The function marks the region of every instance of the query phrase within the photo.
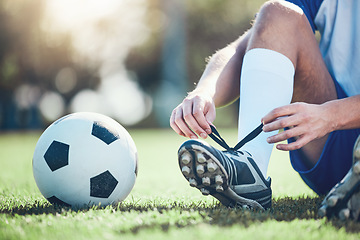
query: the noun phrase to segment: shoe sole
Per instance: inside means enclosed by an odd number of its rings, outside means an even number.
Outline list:
[[[342,220],[346,220],[352,218],[359,221],[360,213],[359,207],[360,209],[360,136],[354,145],[353,156],[353,165],[352,167],[342,181],[335,186],[325,198],[321,205],[318,213],[320,217],[326,217],[337,216]]]
[[[229,177],[225,169],[219,161],[210,151],[198,144],[189,144],[183,146],[179,149],[178,156],[179,166],[185,179],[188,181],[191,187],[196,187],[204,195],[211,195],[220,201],[224,205],[228,207],[235,207],[239,206],[244,208],[259,209],[264,210],[264,208],[256,201],[239,196],[229,187]]]

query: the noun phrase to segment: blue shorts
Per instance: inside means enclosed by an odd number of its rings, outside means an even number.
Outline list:
[[[353,147],[356,140],[360,133],[360,129],[353,129],[349,130],[345,130],[335,131],[329,134],[328,138],[322,153],[317,163],[312,169],[308,169],[301,160],[301,155],[299,151],[289,151],[291,163],[295,171],[297,171],[308,186],[319,195],[327,194],[335,184],[342,180],[352,166],[352,157]],[[347,95],[336,81],[334,81],[337,93],[339,99],[348,97]],[[293,142],[295,139],[289,139],[289,142]]]

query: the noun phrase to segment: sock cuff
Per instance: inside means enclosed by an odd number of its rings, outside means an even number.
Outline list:
[[[250,70],[258,70],[270,72],[277,74],[281,72],[285,76],[293,78],[295,73],[295,69],[294,66],[289,58],[282,54],[273,50],[262,48],[255,48],[248,51],[244,56],[243,64],[246,64],[246,68],[243,67],[243,69]]]

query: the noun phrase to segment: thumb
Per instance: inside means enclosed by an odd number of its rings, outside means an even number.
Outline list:
[[[211,106],[207,112],[205,113],[205,117],[207,121],[210,125],[214,125],[212,124],[216,117],[216,110],[214,106]]]

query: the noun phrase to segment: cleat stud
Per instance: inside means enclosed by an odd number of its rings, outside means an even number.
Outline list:
[[[198,165],[196,168],[196,172],[199,174],[203,174],[205,172],[204,167],[203,165]]]
[[[217,168],[216,164],[212,162],[209,162],[207,166],[208,171],[211,172],[215,172]]]
[[[342,209],[339,213],[339,216],[340,220],[344,221],[345,220],[349,219],[350,217],[350,211],[347,207],[346,209]]]
[[[197,181],[195,179],[191,178],[190,177],[189,182],[190,186],[192,187],[196,187],[197,185]]]
[[[181,162],[186,165],[187,163],[188,165],[191,161],[191,155],[188,153],[184,153],[181,157]]]
[[[326,201],[328,206],[330,207],[334,207],[338,201],[339,198],[336,196],[330,196]]]
[[[222,185],[223,184],[223,180],[221,176],[219,175],[218,174],[215,178],[215,183],[219,185]]]
[[[205,189],[206,188],[201,188],[200,190],[203,195],[209,195],[210,194],[209,190]]]
[[[210,186],[210,182],[211,184],[210,179],[209,177],[205,177],[203,178],[202,179],[202,183],[206,186]]]
[[[181,170],[183,174],[183,175],[188,176],[190,174],[191,170],[188,166],[186,166],[182,167],[182,170]]]
[[[360,174],[360,162],[359,161],[353,165],[353,172],[356,174]]]
[[[205,163],[206,161],[206,160],[203,154],[201,153],[197,153],[197,161],[200,163]]]
[[[217,185],[216,187],[216,191],[219,192],[223,192],[224,190],[222,186],[221,185]]]
[[[320,218],[324,218],[326,215],[326,208],[327,207],[323,206],[318,210],[318,216],[319,214]]]
[[[247,205],[242,205],[242,209],[245,210],[250,210],[250,207]]]

